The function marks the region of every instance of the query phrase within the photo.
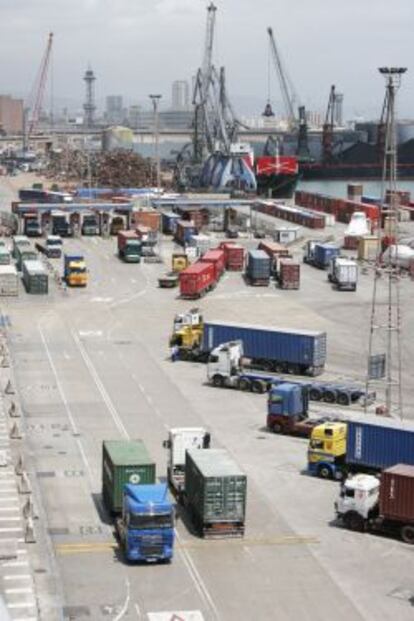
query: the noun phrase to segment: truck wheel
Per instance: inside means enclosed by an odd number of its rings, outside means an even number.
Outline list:
[[[327,390],[323,396],[323,401],[327,403],[335,403],[336,399],[336,395],[335,392]]]
[[[331,479],[332,478],[332,474],[331,470],[328,466],[324,465],[320,465],[317,470],[317,474],[319,478],[327,479]]]
[[[364,532],[364,521],[362,517],[358,513],[354,512],[350,512],[344,515],[344,523],[346,527],[350,530],[358,532]]]
[[[309,392],[309,396],[310,400],[316,401],[320,401],[322,397],[322,391],[316,388],[311,388]]]
[[[402,539],[405,543],[413,545],[414,543],[414,526],[410,525],[407,525],[401,528],[401,537]]]
[[[350,405],[351,400],[350,399],[349,395],[348,395],[345,393],[339,393],[337,396],[337,403],[341,405],[346,406]]]
[[[259,380],[255,381],[253,381],[251,387],[251,391],[254,393],[263,394],[266,390],[266,384],[263,382]]]
[[[283,433],[283,429],[281,424],[277,423],[275,423],[272,427],[272,432],[279,434]]]
[[[249,391],[251,387],[249,380],[245,379],[246,378],[241,378],[239,381],[238,386],[240,390],[245,391]]]
[[[223,377],[222,376],[217,374],[213,376],[212,381],[213,386],[218,387],[223,387],[224,385]]]

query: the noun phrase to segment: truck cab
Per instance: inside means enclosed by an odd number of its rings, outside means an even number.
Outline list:
[[[345,525],[352,530],[360,530],[364,522],[375,516],[378,512],[380,481],[376,476],[364,474],[358,474],[353,476],[348,476],[341,486],[339,496],[335,503],[335,508],[338,518],[343,519]]]
[[[243,355],[243,345],[241,341],[236,341],[225,343],[213,349],[209,356],[207,364],[207,375],[209,382],[218,387],[226,386],[230,387],[238,385],[241,368],[241,363]]]
[[[267,428],[276,433],[285,433],[307,437],[311,435],[312,430],[316,423],[308,420],[309,396],[309,391],[306,386],[285,382],[271,388],[268,395]]]
[[[126,484],[124,488],[122,516],[116,520],[116,529],[127,561],[169,561],[173,558],[174,536],[174,508],[168,496],[168,484],[162,484],[146,484],[142,485]]]
[[[168,457],[167,474],[169,483],[174,491],[178,494],[182,493],[185,487],[185,457],[187,449],[209,449],[211,438],[209,433],[204,428],[198,427],[184,427],[182,428],[173,428],[169,430],[168,440],[163,443],[164,448],[169,449]]]
[[[346,443],[347,427],[346,423],[340,422],[325,422],[313,428],[311,435],[308,450],[308,471],[322,478],[340,479],[342,478],[346,452]]]
[[[87,286],[88,277],[86,264],[83,256],[79,255],[64,255],[64,278],[67,285],[72,286]]]
[[[82,235],[86,236],[90,236],[99,235],[99,225],[98,218],[96,214],[90,213],[92,214],[85,214],[83,217],[81,232],[82,230]]]
[[[194,350],[200,346],[203,333],[203,318],[198,308],[194,308],[187,312],[176,315],[174,319],[173,330],[170,340],[170,346],[178,346],[180,353],[180,357],[184,359]]]
[[[317,242],[317,240],[308,240],[305,245],[304,248],[303,262],[308,264],[312,264],[313,263],[314,255],[314,249]]]
[[[38,218],[36,215],[30,216],[31,215],[24,217],[24,233],[29,237],[40,237],[42,234],[41,226]]]
[[[52,235],[48,235],[46,239],[46,253],[49,258],[60,258],[62,254],[62,240],[60,236]]]

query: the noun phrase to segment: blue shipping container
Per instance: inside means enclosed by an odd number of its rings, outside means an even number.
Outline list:
[[[349,421],[347,427],[347,441],[346,460],[347,464],[381,470],[400,463],[414,465],[414,425],[395,421],[364,421]]]
[[[179,214],[172,212],[164,213],[163,211],[162,216],[162,227],[163,233],[170,234],[174,234],[176,229],[176,223],[180,218]]]
[[[314,257],[315,263],[319,266],[325,268],[329,266],[330,260],[340,254],[340,250],[339,246],[332,244],[315,244],[314,249]]]
[[[262,250],[253,250],[248,253],[247,262],[247,266],[246,270],[249,277],[253,279],[269,279],[271,271],[271,260],[269,256]]]
[[[317,373],[323,369],[326,359],[326,332],[302,330],[294,330],[239,324],[215,322],[206,322],[204,326],[202,348],[204,352],[210,351],[219,345],[230,341],[241,340],[243,344],[244,355],[248,358],[273,362],[283,362],[301,365],[305,367],[315,368]]]

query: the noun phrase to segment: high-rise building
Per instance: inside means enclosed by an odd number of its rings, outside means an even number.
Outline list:
[[[83,106],[85,117],[85,125],[88,127],[93,127],[95,119],[94,117],[96,109],[95,100],[94,83],[96,78],[90,66],[85,73],[83,80],[85,81],[86,89],[86,97],[85,102]]]
[[[106,97],[106,112],[105,116],[107,121],[112,124],[121,124],[124,122],[125,112],[123,108],[123,97],[120,95],[110,95]]]
[[[0,95],[0,130],[8,134],[21,133],[23,124],[23,101],[19,99],[15,99],[8,95]]]
[[[185,111],[189,109],[189,83],[185,80],[177,80],[172,83],[172,104],[171,106],[172,110],[181,111]]]

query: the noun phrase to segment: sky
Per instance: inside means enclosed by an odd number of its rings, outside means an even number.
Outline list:
[[[268,26],[272,27],[285,65],[301,101],[310,110],[326,111],[331,83],[344,95],[345,118],[377,118],[380,114],[384,92],[384,81],[376,69],[384,64],[409,67],[398,95],[398,117],[414,118],[414,0],[255,0],[214,0],[217,7],[214,58],[215,65],[226,67],[229,94],[239,114],[252,115],[261,113],[268,96],[268,78],[270,74],[270,96],[275,109],[283,113],[280,92],[274,66],[269,64]],[[161,93],[163,106],[168,107],[171,97],[171,82],[176,79],[191,80],[202,60],[204,44],[207,0],[0,0],[0,93],[28,96],[35,80],[50,30],[54,33],[52,64],[53,92],[57,107],[67,102],[72,107],[80,107],[84,97],[83,75],[89,63],[96,75],[96,95],[98,103],[102,105],[107,94],[122,94],[128,104],[148,102],[148,93]]]

